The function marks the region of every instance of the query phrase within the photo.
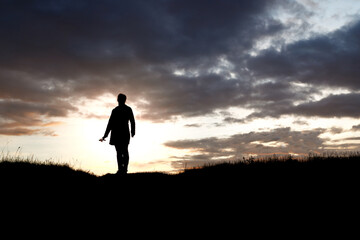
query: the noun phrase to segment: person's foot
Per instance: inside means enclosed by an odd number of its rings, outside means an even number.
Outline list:
[[[118,170],[116,174],[120,176],[125,176],[127,173],[127,171],[125,170]]]

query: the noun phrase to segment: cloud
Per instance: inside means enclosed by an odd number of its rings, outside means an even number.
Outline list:
[[[316,35],[304,40],[299,40],[283,46],[279,49],[269,48],[259,52],[259,54],[248,59],[247,64],[255,79],[260,82],[265,80],[265,83],[253,89],[253,94],[259,92],[248,107],[251,107],[256,111],[247,117],[248,120],[270,116],[276,118],[286,114],[301,116],[332,117],[351,117],[356,118],[360,116],[359,105],[358,107],[359,97],[358,91],[360,87],[360,70],[356,66],[360,64],[360,40],[359,36],[360,28],[360,21],[354,21],[349,25],[345,26],[337,31],[325,34]],[[325,88],[335,90],[339,88],[348,90],[348,94],[331,94],[319,100],[314,98],[314,95],[321,93]],[[267,90],[262,90],[263,85]],[[244,121],[243,118],[237,121]]]
[[[284,115],[289,115],[311,117],[319,117],[328,118],[339,117],[337,118],[345,117],[360,118],[360,107],[359,103],[360,99],[360,94],[354,93],[352,94],[346,94],[330,95],[318,101],[311,101],[296,105],[292,102],[278,103],[280,102],[264,104],[264,108],[259,107],[257,111],[247,116],[243,119],[238,119],[237,121],[249,121],[252,119],[258,118],[271,117],[278,118]],[[231,120],[233,122],[236,120]]]
[[[338,105],[333,114],[327,109],[315,110],[323,107],[330,108],[338,101],[345,103],[358,98],[354,95],[331,97],[315,102],[311,97],[318,92],[320,86],[341,87],[357,90],[359,86],[359,34],[360,24],[356,22],[337,31],[286,44],[286,34],[297,32],[306,25],[306,18],[311,13],[299,4],[292,1],[262,0],[247,1],[183,0],[160,1],[150,0],[146,1],[82,0],[77,1],[41,0],[33,1],[17,0],[3,2],[0,11],[0,85],[0,109],[3,124],[18,124],[14,129],[31,129],[51,121],[52,117],[61,116],[65,117],[78,109],[78,99],[83,98],[95,99],[107,93],[115,95],[124,91],[139,110],[139,118],[158,122],[180,117],[189,117],[210,114],[217,110],[240,106],[255,111],[247,119],[268,116],[278,117],[284,114],[326,116],[357,116],[355,103],[350,110]],[[280,20],[273,12],[276,7],[295,15],[300,23],[293,26]],[[262,51],[257,48],[260,42],[270,38],[271,47]],[[245,122],[233,116],[226,116],[225,123]],[[102,117],[90,113],[82,117]],[[308,85],[301,87],[293,84],[299,82]],[[25,116],[31,116],[32,120],[25,120]],[[250,55],[255,51],[258,55]]]
[[[293,114],[305,116],[333,117],[347,117],[360,118],[360,94],[354,93],[353,94],[349,94],[331,95],[325,98],[315,102],[312,102],[299,105],[293,108],[288,110],[288,112]]]
[[[360,124],[358,125],[353,125],[351,129],[353,131],[360,131]]]
[[[184,127],[195,128],[201,127],[201,124],[195,123],[191,123],[193,124],[185,124]]]
[[[19,101],[9,100],[2,100],[0,103],[0,134],[7,135],[27,135],[38,134],[55,136],[56,134],[52,131],[46,128],[60,123],[52,121],[52,117],[62,117],[67,116],[69,111],[73,111],[77,110],[66,102],[59,101],[47,103],[35,103]]]
[[[248,60],[248,66],[257,79],[273,79],[277,84],[300,83],[319,90],[323,87],[335,89],[338,88],[346,89],[350,92],[349,94],[331,95],[318,101],[311,101],[311,92],[306,93],[308,99],[307,103],[296,105],[294,97],[287,96],[288,102],[285,106],[271,106],[274,112],[269,111],[269,106],[262,108],[258,108],[259,112],[258,116],[279,116],[284,113],[289,113],[310,116],[337,117],[359,117],[359,112],[356,103],[351,101],[358,101],[358,96],[355,92],[359,90],[360,86],[360,69],[357,67],[360,63],[360,40],[359,36],[360,28],[360,21],[355,21],[350,24],[334,32],[313,36],[309,39],[301,40],[283,46],[280,50],[271,48],[261,51],[258,55],[253,57]],[[270,94],[274,91],[269,91]]]
[[[3,135],[15,136],[30,135],[34,135],[53,136],[58,136],[54,131],[46,129],[32,128],[25,128],[21,127],[13,128],[8,128],[10,127],[0,125],[0,134]]]
[[[220,3],[216,1],[189,1],[185,0],[159,1],[83,1],[30,1],[19,0],[4,2],[0,10],[0,49],[0,78],[1,82],[0,99],[21,101],[23,105],[30,102],[33,108],[42,109],[45,102],[66,102],[68,107],[65,112],[76,111],[76,98],[96,98],[105,93],[125,92],[140,108],[143,98],[149,103],[142,110],[142,118],[157,121],[167,120],[177,116],[191,116],[209,113],[218,108],[244,103],[250,85],[249,80],[232,62],[236,61],[242,62],[246,51],[252,48],[255,40],[265,36],[270,36],[283,29],[282,24],[270,16],[267,11],[277,2],[268,0],[242,1],[228,1]],[[33,111],[37,119],[46,114],[41,111]],[[173,72],[183,70],[185,75],[177,75]],[[23,110],[17,103],[17,111]]]
[[[121,1],[105,0],[100,3],[96,1],[79,1],[75,4],[71,1],[15,1],[3,3],[1,13],[2,19],[1,23],[2,34],[1,45],[4,51],[0,59],[1,64],[11,69],[21,69],[26,72],[39,72],[59,78],[63,80],[88,74],[103,75],[114,73],[127,75],[145,67],[171,64],[184,67],[192,66],[196,63],[211,64],[212,60],[220,55],[228,53],[236,48],[238,54],[244,49],[251,47],[254,38],[267,35],[273,25],[281,25],[277,22],[266,26],[266,23],[272,19],[267,16],[265,10],[273,1],[256,0],[248,3],[237,1],[228,1],[221,4],[216,1],[130,1]]]
[[[317,129],[305,131],[295,131],[288,128],[278,128],[269,131],[259,132],[253,132],[242,134],[236,134],[226,138],[219,138],[215,137],[200,139],[171,141],[164,143],[165,146],[178,149],[186,149],[194,151],[198,153],[194,155],[189,154],[182,156],[174,156],[173,167],[183,168],[184,162],[185,162],[190,166],[199,166],[216,161],[241,159],[241,157],[251,154],[264,155],[277,153],[280,154],[287,154],[291,153],[307,155],[310,151],[318,152],[323,151],[326,141],[319,136],[327,130],[323,129]]]
[[[360,71],[357,67],[360,61],[359,52],[360,54],[360,34],[360,21],[356,21],[338,30],[328,34],[316,35],[308,39],[297,41],[282,47],[280,51],[270,48],[263,51],[256,57],[249,59],[248,65],[253,71],[256,76],[260,78],[275,78],[284,81],[299,81],[305,83],[335,87],[343,87],[351,89],[358,90],[360,86],[359,80]]]

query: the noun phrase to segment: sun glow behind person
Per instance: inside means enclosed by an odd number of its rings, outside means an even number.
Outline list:
[[[76,167],[91,171],[99,175],[117,172],[115,150],[106,142],[101,144],[97,139],[103,134],[112,109],[116,106],[116,94],[124,91],[133,110],[137,123],[136,137],[131,139],[129,172],[174,170],[174,166],[183,166],[185,161],[205,164],[214,159],[232,160],[248,153],[269,153],[284,152],[307,155],[308,150],[360,150],[359,72],[358,67],[359,55],[360,1],[355,0],[233,1],[211,1],[205,5],[197,1],[141,1],[105,1],[99,10],[97,1],[75,4],[65,1],[37,0],[21,4],[6,0],[0,9],[2,15],[0,46],[2,50],[0,65],[0,148],[15,154],[31,155],[42,160],[74,163]],[[90,24],[83,19],[90,19],[97,24]],[[171,6],[179,6],[175,12]]]

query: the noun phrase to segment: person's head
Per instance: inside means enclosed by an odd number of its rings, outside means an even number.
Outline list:
[[[125,95],[121,93],[120,93],[117,98],[118,103],[121,104],[125,104],[126,100],[126,95]]]

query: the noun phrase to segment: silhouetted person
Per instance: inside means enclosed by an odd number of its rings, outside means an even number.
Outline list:
[[[106,140],[105,139],[111,131],[110,141],[110,145],[114,145],[116,149],[117,153],[118,170],[117,174],[126,174],[128,166],[129,160],[128,146],[130,141],[129,120],[131,124],[131,136],[134,137],[135,133],[135,121],[134,116],[132,110],[129,106],[125,105],[126,100],[126,96],[120,93],[117,99],[118,103],[117,107],[113,109],[104,135],[100,140],[101,142]]]

